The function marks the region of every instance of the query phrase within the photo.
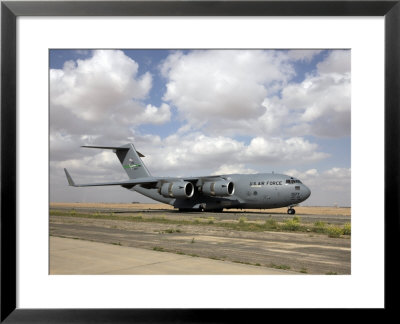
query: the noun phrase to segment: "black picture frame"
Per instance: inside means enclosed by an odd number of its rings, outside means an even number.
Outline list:
[[[272,1],[93,1],[5,1],[1,3],[1,243],[1,322],[12,323],[77,323],[98,322],[102,323],[159,322],[165,323],[234,322],[238,320],[238,315],[251,316],[254,320],[264,315],[265,310],[190,309],[16,309],[17,296],[16,291],[16,194],[17,190],[16,175],[17,148],[16,107],[16,19],[20,16],[384,16],[385,20],[385,192],[385,218],[385,310],[393,310],[397,306],[395,296],[399,281],[394,262],[398,255],[400,221],[398,212],[400,203],[399,186],[399,159],[400,151],[399,142],[400,64],[400,0],[385,1]]]

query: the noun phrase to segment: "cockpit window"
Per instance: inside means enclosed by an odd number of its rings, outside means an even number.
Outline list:
[[[291,179],[287,179],[286,182],[286,184],[290,184],[301,183],[301,181],[299,180]]]

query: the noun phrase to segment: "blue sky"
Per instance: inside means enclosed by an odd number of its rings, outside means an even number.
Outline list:
[[[351,164],[351,95],[350,50],[110,50],[67,49],[49,51],[50,102],[50,192],[52,201],[79,201],[114,202],[149,201],[122,188],[103,189],[83,188],[68,188],[62,170],[67,167],[78,182],[96,182],[101,180],[122,179],[126,176],[112,153],[80,149],[84,144],[117,145],[133,142],[138,150],[147,156],[143,161],[154,175],[198,175],[224,173],[280,172],[297,176],[312,189],[313,194],[305,204],[312,205],[336,205],[350,206]]]

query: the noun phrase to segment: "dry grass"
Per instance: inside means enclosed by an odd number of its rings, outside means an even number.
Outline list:
[[[298,206],[293,208],[296,210],[296,214],[322,215],[336,215],[351,216],[351,207],[322,207],[318,206],[312,207]],[[287,207],[283,207],[285,208],[270,209],[267,211],[276,214],[287,214]],[[264,210],[256,209],[244,209],[237,211],[255,212],[259,212]],[[230,210],[234,211],[237,209],[232,209]]]
[[[64,208],[116,208],[133,209],[131,210],[159,209],[168,209],[170,210],[174,208],[170,205],[158,203],[151,204],[139,203],[130,204],[128,203],[113,204],[115,203],[58,203],[52,202],[49,207],[55,208],[59,207]],[[309,207],[297,206],[295,208],[297,214],[306,214],[317,215],[321,214],[326,215],[338,215],[351,216],[351,207]],[[287,214],[287,208],[279,208],[277,209],[269,209],[268,211],[275,214]],[[238,212],[242,211],[249,212],[256,212],[265,211],[267,210],[253,209],[245,209],[243,210],[237,210]],[[231,211],[236,211],[236,209],[231,209]]]
[[[151,204],[147,203],[130,203],[132,204],[126,203],[59,203],[51,202],[49,207],[58,208],[56,207],[67,208],[115,208],[138,209],[142,210],[145,209],[172,209],[174,207],[166,204],[158,203]]]

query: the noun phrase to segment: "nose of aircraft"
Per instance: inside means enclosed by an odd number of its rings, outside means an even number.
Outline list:
[[[303,185],[302,192],[303,190],[303,199],[305,200],[311,195],[311,191],[310,190],[307,186]]]

